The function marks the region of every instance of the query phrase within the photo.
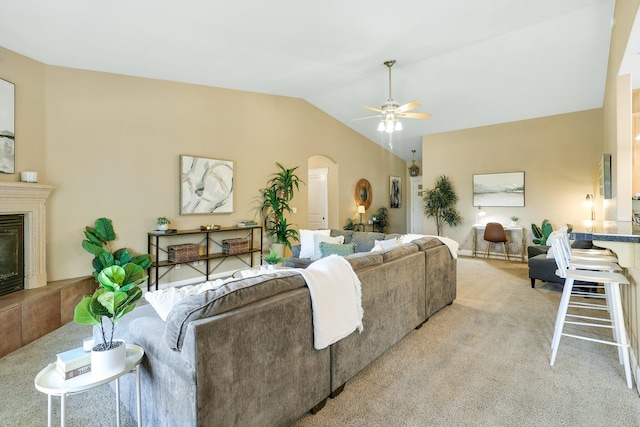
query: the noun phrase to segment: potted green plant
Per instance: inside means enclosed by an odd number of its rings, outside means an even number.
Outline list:
[[[359,226],[357,223],[356,224],[352,218],[347,218],[346,221],[345,225],[343,226],[343,230],[355,231],[359,230]]]
[[[517,221],[518,223],[519,217],[517,216],[512,216],[510,217],[511,221],[511,226],[517,226]]]
[[[284,261],[284,258],[281,257],[276,250],[272,249],[270,249],[269,254],[265,256],[263,256],[263,259],[266,263],[268,268],[271,269],[275,269],[276,265]]]
[[[372,215],[373,221],[374,232],[376,230],[380,232],[384,233],[387,228],[389,224],[388,215],[388,211],[386,207],[382,206],[378,210],[376,214]]]
[[[462,221],[461,213],[455,207],[458,197],[449,178],[444,175],[442,175],[436,179],[434,188],[427,190],[423,199],[424,203],[424,214],[428,217],[433,217],[436,223],[437,235],[440,236],[445,223],[451,227],[459,225]]]
[[[101,361],[105,357],[100,353],[109,352],[117,352],[118,362],[107,362],[104,373],[106,375],[119,369],[124,369],[125,343],[113,339],[115,327],[124,315],[132,311],[135,307],[135,303],[142,295],[142,290],[137,286],[149,278],[144,272],[151,266],[151,257],[147,254],[136,256],[132,256],[126,248],[111,251],[111,243],[116,237],[111,220],[107,218],[99,218],[95,223],[95,227],[86,227],[84,233],[86,238],[82,243],[83,249],[95,256],[92,263],[94,270],[93,274],[99,285],[92,295],[84,297],[76,306],[74,312],[74,323],[99,326],[101,333],[102,342],[95,345],[92,350],[92,371],[100,373]]]
[[[275,248],[281,258],[284,256],[284,247],[291,249],[291,245],[290,240],[298,241],[298,232],[288,223],[285,215],[293,212],[290,206],[290,202],[293,198],[296,190],[299,190],[299,184],[304,183],[295,173],[296,167],[288,169],[276,162],[278,170],[268,182],[266,188],[261,189],[262,202],[260,207],[260,211],[264,219],[265,230],[268,235],[274,237],[275,241]]]
[[[167,217],[161,216],[156,219],[157,227],[158,230],[167,230],[169,223],[170,225],[170,221]]]

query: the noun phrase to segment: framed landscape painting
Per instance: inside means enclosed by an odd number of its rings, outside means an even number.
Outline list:
[[[473,206],[477,206],[486,207],[490,206],[499,207],[523,207],[525,204],[525,189],[524,172],[511,172],[507,173],[479,174],[473,176]]]
[[[232,161],[184,155],[180,155],[181,171],[181,204],[180,215],[201,214],[232,213],[234,208],[233,203],[234,165]]]

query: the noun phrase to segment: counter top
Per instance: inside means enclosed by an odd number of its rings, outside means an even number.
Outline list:
[[[592,240],[618,242],[640,243],[640,226],[631,222],[624,222],[607,221],[603,222],[595,222],[592,226],[579,225],[574,227],[570,234],[571,239],[582,240]]]

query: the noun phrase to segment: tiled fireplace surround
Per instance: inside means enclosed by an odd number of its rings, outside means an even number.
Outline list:
[[[90,294],[96,285],[92,276],[75,279],[70,279],[47,283],[46,266],[46,200],[53,190],[53,186],[29,183],[0,182],[0,214],[25,214],[25,235],[25,289],[0,297],[0,357],[12,352],[67,323],[73,319],[73,309],[82,296]]]

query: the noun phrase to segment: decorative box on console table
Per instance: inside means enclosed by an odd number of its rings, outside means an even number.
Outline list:
[[[198,260],[200,256],[199,245],[197,244],[190,244],[186,244],[170,245],[167,247],[168,257],[169,260],[175,262],[187,262],[191,261]]]

